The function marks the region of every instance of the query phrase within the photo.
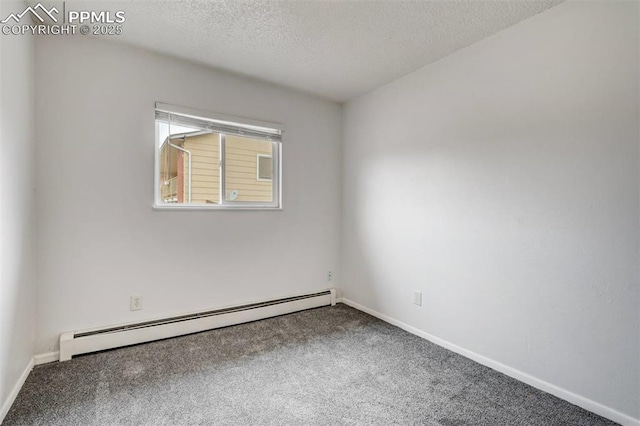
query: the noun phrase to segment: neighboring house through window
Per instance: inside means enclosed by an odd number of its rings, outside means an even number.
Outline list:
[[[278,125],[199,112],[169,105],[156,104],[156,131],[157,137],[155,206],[161,208],[277,208],[281,208],[280,191],[280,153],[282,128]]]

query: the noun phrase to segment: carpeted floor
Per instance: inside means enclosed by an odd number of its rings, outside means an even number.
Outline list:
[[[391,425],[607,425],[611,422],[476,363],[354,309],[341,304],[247,324],[75,358],[71,361],[38,366],[32,372],[2,425],[311,425],[364,424]]]

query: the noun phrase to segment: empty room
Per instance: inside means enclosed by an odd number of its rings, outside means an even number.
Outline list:
[[[498,425],[640,425],[640,2],[633,0],[112,0],[0,1],[0,425],[34,425]]]

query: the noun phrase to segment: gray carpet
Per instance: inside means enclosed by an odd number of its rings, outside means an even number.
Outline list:
[[[4,425],[333,425],[339,424],[422,425],[605,425],[613,423],[550,395],[533,388],[344,305],[337,305],[217,330],[79,357],[67,362],[37,366],[30,375],[5,420]]]

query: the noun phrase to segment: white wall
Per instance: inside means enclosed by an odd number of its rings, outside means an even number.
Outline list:
[[[4,36],[0,36],[0,422],[8,407],[12,393],[33,356],[35,302],[34,289],[35,285],[34,212],[34,180],[33,176],[34,150],[32,123],[34,119],[33,90],[34,40],[29,36]],[[25,8],[22,1],[9,2],[1,1],[0,6],[0,16],[4,17],[13,12],[20,12]]]
[[[349,299],[430,334],[633,417],[640,418],[640,378],[639,257],[638,4],[634,2],[567,2],[346,104],[344,119],[343,292]],[[424,292],[424,306],[413,306],[413,290]]]
[[[339,262],[341,105],[276,86],[227,74],[175,59],[101,40],[78,37],[40,37],[36,44],[37,129],[38,133],[37,174],[38,200],[39,310],[36,352],[43,353],[57,349],[60,332],[158,317],[325,289],[337,283],[326,283],[326,271],[332,269],[337,275]],[[231,115],[284,124],[283,163],[283,211],[153,211],[154,103],[158,101]],[[129,312],[129,296],[136,294],[144,296],[144,310]]]

